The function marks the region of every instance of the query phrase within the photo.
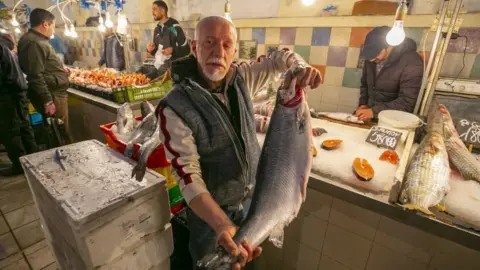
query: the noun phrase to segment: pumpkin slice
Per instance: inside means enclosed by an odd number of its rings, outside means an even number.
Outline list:
[[[394,165],[397,165],[399,161],[399,157],[397,153],[395,151],[389,150],[385,150],[387,151],[383,152],[379,159],[382,161],[386,161]]]
[[[339,147],[343,141],[341,140],[324,140],[322,144],[322,148],[326,150],[333,150]]]
[[[316,157],[318,153],[316,147],[314,146],[312,146],[312,151],[313,157]]]
[[[358,178],[363,181],[370,181],[374,176],[374,170],[373,168],[366,159],[360,158],[356,158],[353,163],[353,171]]]

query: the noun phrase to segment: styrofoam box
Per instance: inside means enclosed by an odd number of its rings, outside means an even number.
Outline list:
[[[170,267],[170,259],[168,259],[163,262],[149,269],[150,270],[168,270],[172,269]]]
[[[138,182],[131,178],[131,172],[135,163],[97,141],[92,140],[61,147],[67,158],[63,163],[67,169],[63,170],[55,156],[55,149],[33,154],[21,158],[22,163],[40,215],[47,239],[52,241],[52,245],[60,246],[64,249],[68,247],[81,258],[87,269],[97,267],[116,260],[120,256],[145,237],[163,229],[169,222],[171,216],[169,206],[168,194],[165,185],[164,177],[148,169],[142,182]],[[60,239],[64,241],[65,245],[57,243]]]
[[[94,269],[105,270],[148,270],[152,269],[161,270],[169,270],[169,258],[173,252],[173,238],[171,225],[169,223],[164,229],[146,237],[139,241],[128,250],[126,250],[124,254],[115,260],[104,265],[99,266]],[[58,245],[65,245],[61,239],[54,242],[54,252],[58,254],[58,264],[62,269],[75,270],[93,269],[86,266],[78,255],[71,248],[63,248]]]

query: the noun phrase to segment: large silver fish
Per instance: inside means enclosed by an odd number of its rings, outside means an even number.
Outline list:
[[[149,139],[144,143],[142,145],[139,150],[139,158],[137,164],[134,168],[132,172],[132,177],[134,177],[135,175],[136,180],[140,182],[142,181],[146,171],[146,168],[148,159],[153,152],[161,143],[159,132],[160,128],[158,124],[157,127],[155,131]]]
[[[295,78],[288,89],[280,89],[277,93],[277,101],[270,122],[257,169],[256,182],[251,205],[248,214],[233,239],[238,245],[246,240],[254,247],[258,246],[267,238],[278,247],[282,246],[284,229],[297,215],[303,202],[306,198],[306,189],[312,162],[312,129],[309,109],[302,89],[295,89]],[[198,262],[197,267],[209,269],[231,269],[232,262],[236,262],[238,258],[233,259],[220,247],[216,253],[207,255]]]
[[[124,104],[120,106],[117,110],[117,132],[120,134],[126,134],[132,131],[134,128],[135,121],[132,110],[129,103],[124,103]]]
[[[134,150],[134,144],[139,143],[143,143],[149,138],[150,138],[155,131],[157,127],[157,118],[153,112],[144,117],[139,126],[134,130],[127,144],[124,154],[127,157],[132,157]]]
[[[474,180],[480,183],[480,163],[469,151],[465,145],[461,140],[458,132],[457,132],[450,114],[445,106],[440,104],[439,108],[444,115],[445,120],[444,125],[444,134],[446,147],[449,158],[451,162],[460,173],[466,180]]]
[[[443,136],[443,121],[442,113],[437,109],[429,120],[429,126],[427,134],[416,151],[408,166],[400,197],[400,203],[407,209],[419,211],[427,215],[435,215],[428,209],[434,206],[438,206],[448,192],[449,188],[450,169],[449,165],[448,156]]]

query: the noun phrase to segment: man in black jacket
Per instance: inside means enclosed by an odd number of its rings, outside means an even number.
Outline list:
[[[14,52],[15,45],[11,36],[7,34],[0,34],[0,131],[0,139],[3,143],[9,158],[13,165],[9,172],[3,172],[2,174],[11,175],[22,174],[23,172],[18,157],[38,151],[35,140],[34,133],[29,121],[27,92],[27,83],[19,66],[17,57]]]
[[[181,26],[177,20],[168,17],[168,5],[163,1],[155,1],[152,5],[152,14],[154,18],[158,23],[154,31],[153,42],[150,42],[147,46],[147,50],[151,55],[155,57],[158,51],[160,44],[161,46],[161,53],[166,56],[170,56],[170,59],[166,60],[165,62],[158,70],[156,73],[147,75],[152,78],[160,76],[171,67],[171,62],[180,59],[182,59],[191,54],[190,45]]]
[[[32,103],[37,111],[47,116],[55,115],[64,122],[66,131],[68,132],[68,105],[67,101],[68,97],[67,90],[69,86],[69,77],[68,72],[52,47],[49,43],[50,37],[54,34],[55,24],[55,16],[47,10],[41,9],[34,9],[30,15],[30,21],[31,29],[23,35],[18,44],[19,63],[23,71],[27,76],[28,86],[28,95]]]
[[[417,47],[415,42],[411,39],[407,37],[399,46],[389,46],[386,41],[386,36],[391,27],[384,26],[375,28],[367,35],[364,46],[363,55],[366,59],[361,80],[359,107],[356,111],[356,115],[362,120],[370,120],[376,118],[381,111],[386,110],[398,110],[408,112],[413,112],[422,82],[423,74],[423,60],[416,51]]]

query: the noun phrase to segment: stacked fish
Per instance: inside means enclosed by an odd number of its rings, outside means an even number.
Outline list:
[[[145,100],[141,105],[142,121],[135,127],[136,120],[133,117],[133,113],[128,103],[123,104],[119,109],[117,115],[117,131],[121,134],[130,134],[124,154],[127,157],[131,158],[134,153],[134,144],[140,144],[141,146],[139,150],[138,161],[132,172],[132,177],[135,177],[137,181],[142,181],[145,174],[148,159],[153,152],[161,143],[159,135],[159,127],[155,113],[155,110],[152,104]]]
[[[431,207],[436,207],[442,211],[446,210],[442,202],[450,190],[450,185],[449,183],[451,170],[449,160],[462,176],[467,180],[474,180],[480,183],[480,163],[468,150],[461,140],[456,130],[451,117],[448,111],[444,105],[438,105],[433,111],[430,116],[427,134],[421,143],[409,164],[402,188],[402,190],[399,201],[405,208],[422,212],[428,215],[434,215],[430,210]]]

